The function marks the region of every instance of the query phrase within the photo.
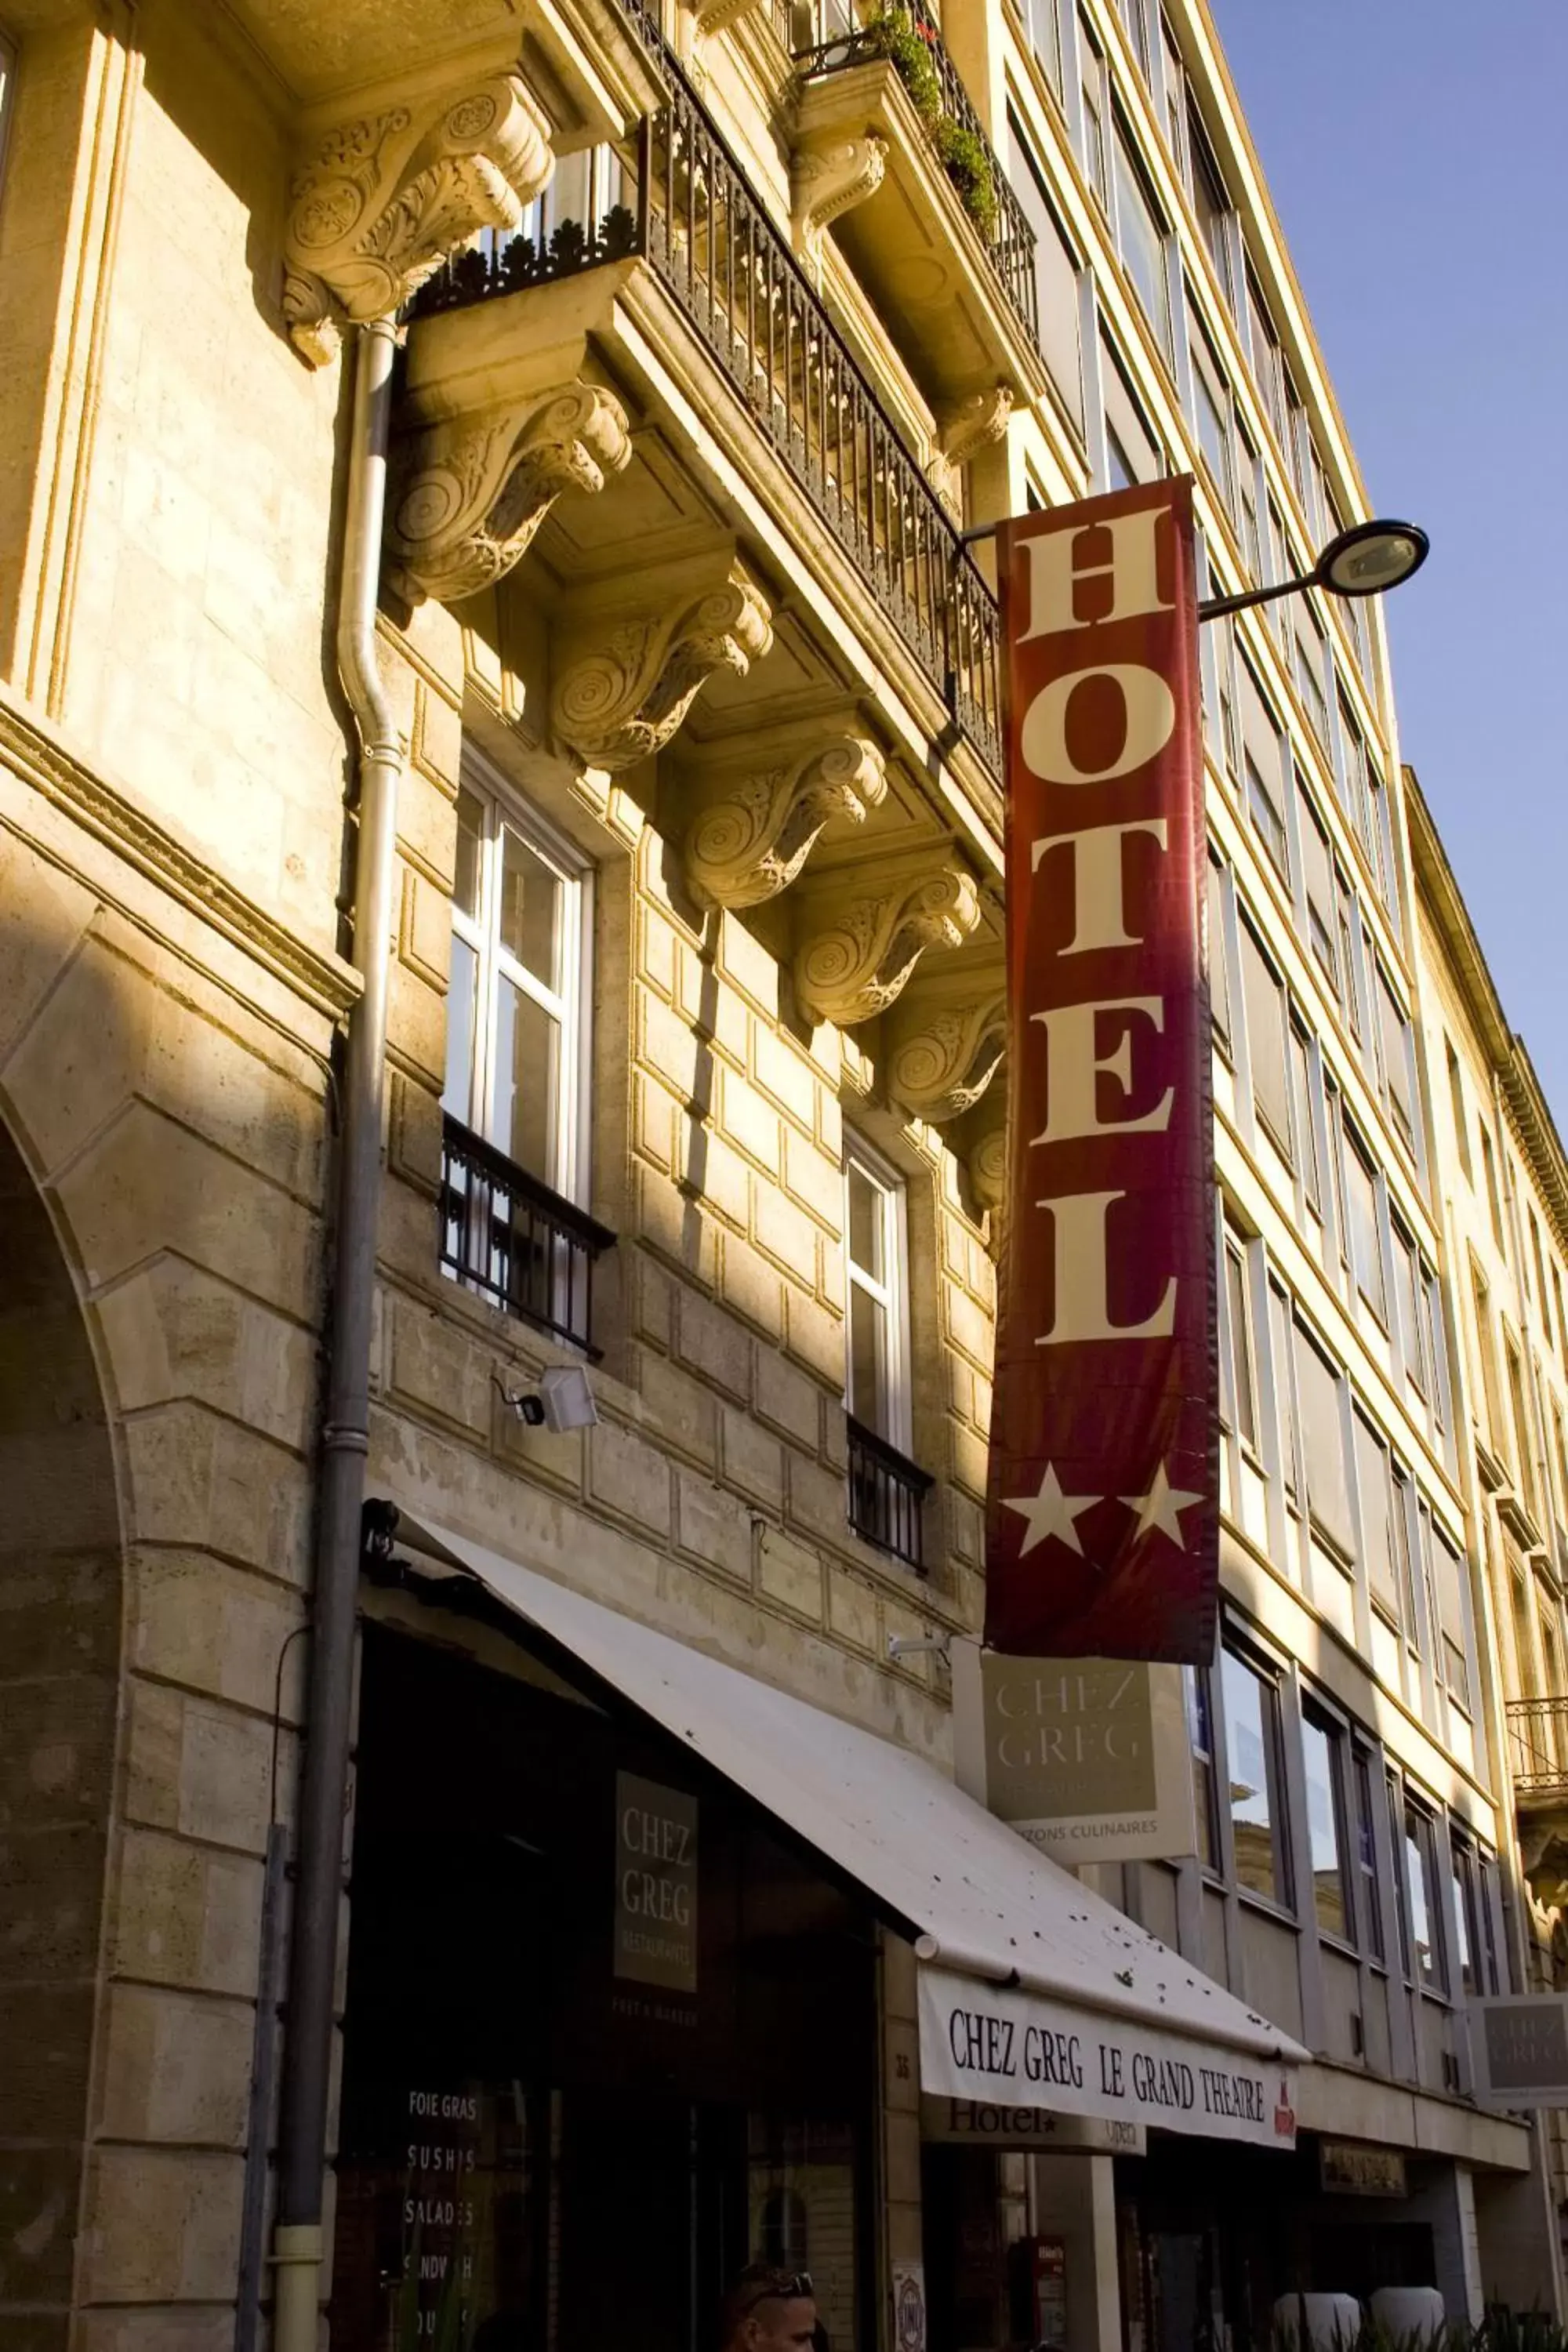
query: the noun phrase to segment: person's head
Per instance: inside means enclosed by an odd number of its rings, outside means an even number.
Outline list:
[[[721,2352],[810,2352],[818,2321],[811,2278],[805,2273],[789,2273],[770,2265],[753,2263],[742,2272],[723,2305],[721,2332]]]

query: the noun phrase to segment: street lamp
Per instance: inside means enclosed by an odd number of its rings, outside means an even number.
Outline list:
[[[1311,572],[1275,585],[1208,599],[1199,604],[1199,621],[1206,621],[1314,587],[1339,597],[1358,598],[1384,593],[1402,583],[1419,569],[1429,551],[1429,539],[1419,527],[1399,520],[1373,520],[1342,531],[1322,551]]]

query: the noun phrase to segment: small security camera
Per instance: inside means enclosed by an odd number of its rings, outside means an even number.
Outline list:
[[[525,1424],[561,1433],[595,1424],[599,1417],[586,1371],[578,1366],[557,1366],[542,1372],[538,1390],[515,1392],[501,1389],[507,1402]]]

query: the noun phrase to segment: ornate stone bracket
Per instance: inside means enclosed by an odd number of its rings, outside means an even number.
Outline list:
[[[863,736],[843,732],[802,758],[750,773],[718,789],[692,820],[686,840],[687,875],[698,897],[730,908],[753,907],[780,893],[798,874],[826,822],[838,815],[858,824],[887,794],[885,760],[878,747]]]
[[[888,143],[879,134],[868,132],[858,136],[832,138],[796,149],[792,170],[792,219],[798,249],[812,252],[832,221],[880,188],[887,169]]]
[[[693,10],[694,31],[699,37],[713,35],[727,29],[747,16],[760,13],[765,0],[694,0]]]
[[[386,538],[389,584],[412,605],[426,596],[449,603],[475,593],[509,572],[528,548],[555,498],[569,488],[595,492],[629,461],[631,446],[626,414],[612,394],[577,379],[540,393],[527,400],[441,419],[408,435],[398,446],[390,499]]]
[[[548,183],[553,165],[547,119],[518,73],[502,73],[354,118],[321,135],[293,176],[285,236],[284,310],[292,341],[312,365],[327,364],[335,352],[342,323],[387,315],[400,307],[440,263],[481,228],[516,229],[524,207]]]
[[[811,1021],[852,1027],[875,1016],[897,1000],[922,953],[930,947],[957,948],[973,933],[980,919],[980,897],[973,877],[960,867],[946,865],[934,873],[929,870],[881,895],[858,895],[840,902],[829,917],[798,947],[793,968],[797,1004]]]
[[[1005,436],[1015,401],[1010,386],[1000,384],[972,394],[943,413],[940,444],[927,468],[933,486],[951,510],[956,513],[962,505],[961,480],[963,466],[983,448],[995,444]]]
[[[757,586],[738,561],[731,561],[719,583],[658,599],[658,574],[650,575],[643,608],[624,619],[606,614],[607,629],[588,650],[559,669],[551,706],[554,732],[585,765],[616,772],[630,767],[669,742],[702,686],[721,668],[741,677],[772,646],[771,610]]]
[[[1002,1063],[1006,1035],[1005,994],[996,990],[947,1004],[902,1008],[890,1045],[888,1073],[889,1090],[908,1110],[934,1125],[959,1118],[983,1097]]]

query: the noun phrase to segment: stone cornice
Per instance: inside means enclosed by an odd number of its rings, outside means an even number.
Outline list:
[[[257,961],[311,1009],[335,1024],[358,997],[359,977],[345,961],[312,948],[224,877],[71,749],[57,731],[0,686],[0,753],[18,777],[149,881]]]

